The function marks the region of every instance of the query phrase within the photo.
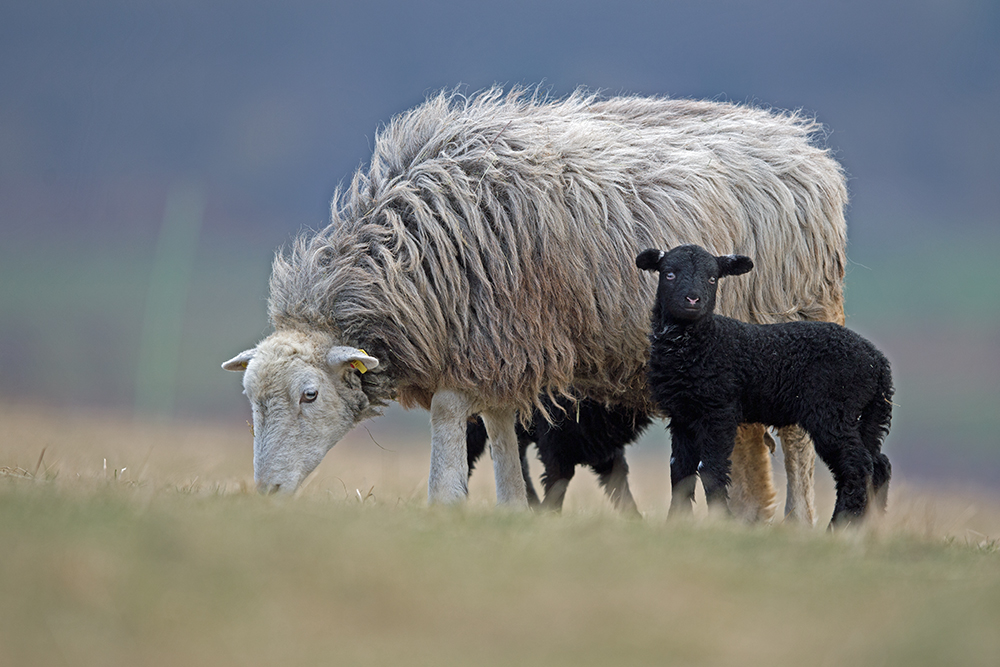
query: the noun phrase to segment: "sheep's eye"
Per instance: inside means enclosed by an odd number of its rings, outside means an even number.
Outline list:
[[[714,277],[710,277],[708,281],[711,284],[715,284],[716,282],[716,278]]]
[[[668,272],[664,274],[665,279],[670,280],[674,280],[675,276],[674,272]]]
[[[316,390],[310,389],[303,392],[301,396],[300,403],[312,403],[317,399],[318,393]]]

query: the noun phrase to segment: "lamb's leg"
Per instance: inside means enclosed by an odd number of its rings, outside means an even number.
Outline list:
[[[842,526],[860,522],[866,513],[870,486],[868,478],[854,466],[845,466],[839,473],[834,475],[836,482],[836,502],[830,528]]]
[[[567,477],[563,477],[555,476],[547,477],[543,483],[544,489],[544,499],[541,504],[542,509],[558,512],[562,509],[569,482],[573,475]]]
[[[698,467],[701,455],[698,443],[690,429],[677,423],[673,419],[670,424],[671,438],[671,452],[670,467],[671,489],[671,500],[668,516],[683,515],[689,515],[692,511]]]
[[[776,492],[773,482],[771,458],[775,445],[765,426],[760,424],[741,424],[737,431],[734,447],[731,457],[731,481],[729,507],[734,516],[748,522],[768,522],[772,520],[776,509]]]
[[[544,510],[561,511],[570,480],[575,476],[576,461],[568,457],[567,453],[575,448],[575,443],[569,440],[570,436],[562,427],[547,424],[541,417],[536,417],[534,432],[539,458],[545,468],[541,478],[544,496],[541,506]]]
[[[451,390],[440,390],[433,395],[431,402],[431,458],[428,482],[428,497],[430,503],[457,503],[465,500],[468,494],[468,479],[469,473],[466,442],[468,417],[473,413],[471,401],[465,394]]]
[[[836,489],[836,500],[833,516],[829,527],[832,528],[859,522],[863,517],[867,508],[869,490],[873,469],[873,461],[870,453],[864,449],[860,435],[844,429],[847,433],[824,430],[819,426],[810,429],[815,445],[816,452],[829,467],[834,478]]]
[[[599,481],[615,508],[621,513],[628,516],[641,517],[634,499],[630,491],[628,480],[628,465],[625,459],[623,448],[617,448],[614,453],[612,460],[607,466],[593,467],[599,476]]]
[[[891,466],[887,457],[881,452],[882,440],[887,433],[891,422],[891,402],[884,393],[880,392],[862,411],[859,426],[859,433],[866,449],[870,454],[873,460],[872,486],[873,498],[876,507],[884,512],[886,508],[889,479],[891,475]],[[891,386],[891,379],[885,377],[884,384]]]
[[[485,450],[488,438],[485,427],[480,418],[476,417],[468,420],[467,425],[466,439],[467,449],[468,470],[470,478],[476,463]]]
[[[576,465],[572,462],[564,460],[559,454],[558,445],[559,438],[550,432],[539,437],[538,446],[545,469],[542,478],[544,493],[544,499],[541,505],[543,509],[554,511],[561,511],[570,480],[574,477]]]
[[[484,410],[481,414],[489,436],[493,460],[498,504],[516,509],[528,509],[527,495],[517,435],[515,429],[515,410],[499,408],[498,409]]]
[[[793,425],[779,430],[787,477],[785,520],[801,521],[812,527],[816,524],[814,477],[817,448],[807,432],[798,426]],[[817,319],[834,323],[844,326],[846,322],[842,289],[837,285],[833,301],[823,305],[822,314]]]
[[[888,485],[891,474],[891,466],[887,457],[881,453],[874,454],[874,471],[872,479],[873,495],[873,500],[875,505],[881,512],[885,512],[887,507],[887,501]]]
[[[779,435],[783,452],[787,486],[786,491],[785,520],[801,522],[809,526],[816,524],[814,481],[815,461],[816,452],[812,441],[806,431],[795,425],[779,428]]]
[[[709,509],[721,509],[728,513],[728,488],[730,480],[730,460],[739,423],[725,414],[716,415],[708,414],[701,420],[695,430],[700,434],[701,444],[701,461],[699,472],[704,488]]]

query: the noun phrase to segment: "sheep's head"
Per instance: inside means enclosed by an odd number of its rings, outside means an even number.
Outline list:
[[[692,321],[700,319],[714,312],[717,290],[717,281],[721,277],[746,273],[754,267],[749,257],[741,255],[714,256],[698,245],[682,245],[667,251],[648,249],[636,256],[636,266],[641,269],[660,272],[653,318],[659,323],[666,317],[683,321]]]
[[[380,362],[359,349],[337,345],[328,334],[303,331],[277,331],[253,348],[222,364],[225,370],[244,372],[244,392],[251,402],[253,417],[255,480],[260,493],[293,492],[321,461],[327,452],[359,422],[369,416],[369,400],[362,388],[361,373],[376,368]]]

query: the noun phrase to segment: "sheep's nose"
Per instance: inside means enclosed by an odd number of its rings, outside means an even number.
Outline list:
[[[687,296],[686,299],[691,305],[695,305],[700,301],[700,297],[695,297]]]
[[[262,482],[258,482],[257,487],[258,492],[263,495],[270,495],[276,493],[280,488],[281,484],[274,484],[261,481]]]

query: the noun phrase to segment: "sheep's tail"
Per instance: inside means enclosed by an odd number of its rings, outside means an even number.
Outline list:
[[[870,447],[875,446],[874,453],[881,449],[881,444],[888,433],[891,425],[892,403],[894,392],[890,368],[887,360],[880,355],[881,367],[878,374],[875,396],[862,411],[863,433],[864,440]]]

